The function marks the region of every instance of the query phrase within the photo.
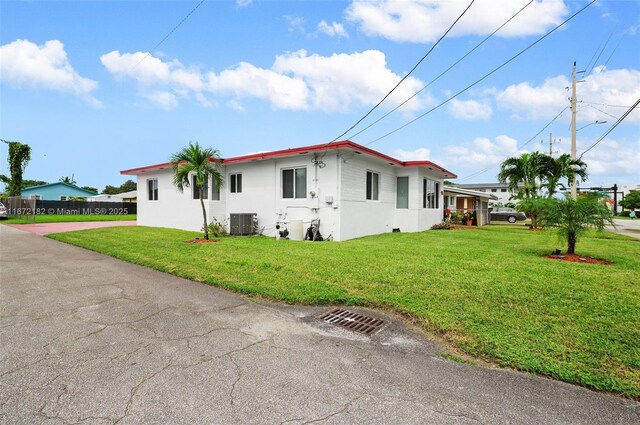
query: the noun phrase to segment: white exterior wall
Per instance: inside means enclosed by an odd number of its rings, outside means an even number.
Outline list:
[[[320,218],[320,233],[326,238],[331,235],[337,241],[370,235],[391,232],[394,227],[404,232],[424,231],[442,220],[442,179],[423,168],[392,165],[382,160],[352,153],[342,154],[332,151],[318,157],[325,165],[321,168],[312,163],[313,153],[288,157],[224,165],[221,169],[224,177],[224,185],[220,190],[220,201],[204,200],[209,222],[214,217],[228,226],[230,214],[243,213],[256,213],[258,218],[258,227],[265,235],[274,236],[276,223],[302,220],[305,232],[312,219]],[[200,231],[202,227],[202,215],[199,200],[192,198],[192,188],[186,188],[182,194],[173,185],[171,168],[146,172],[138,174],[138,225],[166,227],[195,231]],[[282,169],[306,167],[307,173],[307,197],[303,199],[283,199],[282,194]],[[439,209],[422,209],[422,181],[425,176],[439,183]],[[409,209],[396,209],[396,178],[400,176],[409,176]],[[378,200],[366,200],[366,171],[373,171],[380,175]],[[230,174],[242,173],[242,193],[230,193]],[[157,178],[159,191],[157,201],[148,201],[147,180]],[[209,182],[209,199],[211,196],[211,182]]]
[[[341,216],[340,235],[342,240],[389,232],[398,227],[402,232],[415,232],[425,230],[442,221],[443,201],[442,192],[443,180],[435,175],[422,168],[417,168],[394,166],[380,160],[365,157],[349,155],[346,160],[341,162]],[[423,178],[427,177],[439,183],[439,209],[426,209],[422,207]],[[409,200],[407,209],[396,209],[396,191],[397,177],[409,177]],[[380,174],[380,184],[379,200],[366,200],[366,175],[367,171],[372,171]]]
[[[282,222],[289,222],[293,220],[302,220],[305,232],[312,219],[320,218],[320,231],[324,238],[330,235],[337,239],[339,218],[338,211],[331,206],[337,204],[337,175],[335,154],[327,154],[322,160],[326,165],[322,168],[315,166],[311,161],[314,155],[306,155],[227,165],[225,171],[225,193],[227,197],[227,215],[238,213],[256,213],[258,217],[258,225],[265,235],[275,236],[275,224]],[[282,169],[307,168],[307,197],[296,199],[282,198]],[[242,173],[242,193],[230,193],[230,174]],[[333,196],[333,203],[325,203],[326,196]],[[314,198],[309,194],[314,191]]]
[[[137,202],[137,221],[138,225],[176,228],[185,230],[200,231],[203,225],[202,212],[199,199],[192,199],[192,187],[187,188],[181,193],[173,184],[173,171],[169,168],[162,170],[143,173],[137,176],[137,189],[139,196]],[[148,179],[158,179],[158,201],[149,201],[147,183]],[[207,211],[208,219],[210,216],[210,200],[205,200],[205,207]]]

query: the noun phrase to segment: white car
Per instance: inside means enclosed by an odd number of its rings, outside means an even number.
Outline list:
[[[8,218],[8,214],[7,209],[4,205],[5,204],[0,203],[0,220],[5,220]]]

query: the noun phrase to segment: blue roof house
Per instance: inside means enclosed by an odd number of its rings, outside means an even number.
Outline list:
[[[56,182],[54,183],[29,187],[22,190],[20,195],[24,198],[35,198],[41,200],[68,200],[72,197],[87,197],[96,195],[96,192],[89,191],[67,183],[61,182]]]

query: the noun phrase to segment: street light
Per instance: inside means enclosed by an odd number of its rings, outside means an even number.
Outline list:
[[[575,131],[579,131],[589,126],[596,124],[604,124],[608,122],[606,121],[597,121],[587,124],[580,128]]]

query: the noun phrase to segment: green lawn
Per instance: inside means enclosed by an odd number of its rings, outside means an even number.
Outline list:
[[[530,232],[523,226],[486,226],[479,229],[387,234],[343,242],[292,242],[263,237],[225,238],[217,244],[185,244],[198,233],[138,226],[99,229],[49,235],[54,239],[81,246],[186,278],[246,293],[291,303],[360,305],[394,310],[430,332],[437,333],[462,352],[505,366],[636,398],[640,396],[640,241],[609,233],[599,236],[593,233],[578,242],[577,253],[614,261],[610,266],[569,263],[543,258],[553,249],[561,246],[553,232]]]
[[[117,221],[136,220],[136,214],[120,215],[84,215],[37,215],[35,219],[36,223],[74,222],[112,221]],[[9,224],[28,224],[32,223],[31,218],[23,217],[15,217],[0,221],[0,223]]]

